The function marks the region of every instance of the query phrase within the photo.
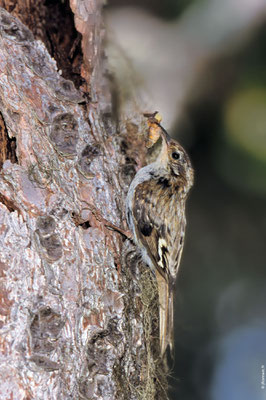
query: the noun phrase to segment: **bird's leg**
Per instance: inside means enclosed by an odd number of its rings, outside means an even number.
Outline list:
[[[104,218],[99,210],[94,206],[90,204],[86,203],[88,206],[89,207],[82,209],[84,210],[88,209],[93,214],[97,221],[104,224],[105,227],[111,230],[116,231],[125,237],[130,240],[132,240],[133,236],[131,232],[128,230],[126,230],[117,226]],[[79,216],[79,224],[77,225],[83,225],[81,224],[88,222],[84,220],[82,220]]]
[[[133,239],[133,235],[132,234],[129,230],[125,230],[116,226],[113,224],[107,221],[107,224],[105,224],[106,227],[111,230],[116,231],[127,238],[127,239],[131,240]]]

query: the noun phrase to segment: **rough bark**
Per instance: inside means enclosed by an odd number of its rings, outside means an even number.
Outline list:
[[[140,142],[140,128],[137,123],[126,120],[120,129],[112,115],[113,107],[111,93],[102,50],[103,28],[100,0],[71,0],[69,6],[66,2],[38,1],[12,1],[2,0],[0,12],[0,176],[0,327],[1,331],[0,399],[166,399],[165,373],[159,360],[157,291],[154,279],[146,267],[141,264],[132,244],[118,233],[108,230],[101,218],[124,227],[124,204],[125,194],[138,162],[143,155],[132,153]]]

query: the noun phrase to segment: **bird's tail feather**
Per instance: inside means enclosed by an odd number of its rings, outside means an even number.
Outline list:
[[[160,320],[159,324],[160,330],[159,330],[161,355],[163,358],[169,345],[170,355],[173,356],[174,332],[173,306],[173,292],[167,282],[157,270],[156,275],[158,285],[159,301],[159,316]]]

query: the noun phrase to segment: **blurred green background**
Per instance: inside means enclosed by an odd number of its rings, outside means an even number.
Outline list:
[[[172,373],[170,394],[172,399],[193,400],[266,400],[266,392],[263,383],[263,373],[266,362],[266,153],[266,2],[258,0],[227,0],[223,2],[198,0],[135,1],[109,0],[108,18],[111,29],[115,31],[122,47],[129,56],[148,93],[150,75],[158,87],[150,101],[151,107],[160,98],[170,100],[162,114],[166,116],[166,127],[185,146],[191,157],[195,170],[195,185],[190,196],[187,211],[188,225],[185,248],[176,290],[175,326],[175,364]],[[145,60],[145,40],[157,56],[151,54]],[[136,19],[132,8],[124,8],[125,5],[137,7]],[[137,22],[141,14],[141,27]],[[143,40],[139,40],[140,29]]]

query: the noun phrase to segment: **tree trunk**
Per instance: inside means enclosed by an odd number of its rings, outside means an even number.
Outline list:
[[[118,233],[107,229],[104,220],[125,228],[124,203],[127,188],[143,155],[140,124],[125,120],[118,126],[119,115],[114,117],[114,106],[102,45],[104,34],[100,0],[45,1],[41,0],[0,0],[0,63],[0,239],[1,247],[0,262],[1,368],[0,399],[166,399],[166,376],[159,357],[158,326],[158,304],[156,284],[148,269],[141,263],[133,245]]]

